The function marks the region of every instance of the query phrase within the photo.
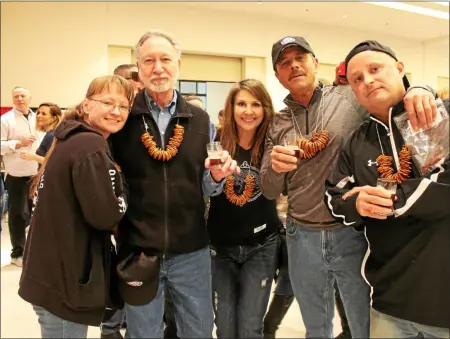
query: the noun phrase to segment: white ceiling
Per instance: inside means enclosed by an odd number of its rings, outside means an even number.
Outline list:
[[[403,10],[384,7],[387,3],[343,2],[334,1],[326,2],[298,2],[270,1],[252,2],[236,1],[234,2],[188,2],[193,7],[202,8],[212,8],[217,10],[247,12],[257,15],[259,13],[266,16],[271,16],[282,19],[296,19],[305,22],[328,25],[381,33],[421,42],[442,40],[449,42],[449,7],[431,2],[409,2],[404,4],[411,5],[430,10],[439,11],[447,18],[439,18]]]

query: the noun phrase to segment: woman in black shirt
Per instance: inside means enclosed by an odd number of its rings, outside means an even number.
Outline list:
[[[225,103],[225,120],[220,139],[223,149],[229,152],[240,166],[240,174],[233,174],[223,180],[221,193],[211,198],[209,215],[207,224],[211,242],[212,264],[213,300],[218,338],[263,338],[263,321],[269,299],[272,282],[276,268],[278,245],[277,228],[281,226],[277,213],[275,200],[268,200],[261,194],[260,187],[259,173],[266,132],[274,111],[271,99],[263,84],[259,80],[249,79],[238,82],[231,90]]]

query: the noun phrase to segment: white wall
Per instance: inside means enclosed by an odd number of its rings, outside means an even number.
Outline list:
[[[450,73],[449,68],[449,59],[450,61],[449,52],[449,39],[443,39],[434,42],[424,43],[423,46],[424,61],[423,82],[426,83],[435,88],[438,86],[438,77],[447,77],[448,79]],[[415,84],[417,82],[413,79]],[[449,87],[449,84],[446,85]]]
[[[2,2],[1,15],[1,106],[9,106],[12,102],[10,89],[15,85],[27,86],[31,91],[34,105],[51,100],[63,106],[72,105],[81,100],[89,83],[94,77],[108,73],[107,45],[133,46],[143,33],[154,28],[166,29],[177,38],[186,52],[238,56],[252,56],[266,58],[266,84],[272,96],[276,108],[282,108],[282,100],[286,93],[273,75],[270,52],[273,42],[286,35],[302,35],[309,41],[320,62],[334,64],[339,63],[356,43],[369,38],[377,39],[393,48],[413,75],[414,83],[426,81],[432,83],[437,74],[448,76],[448,49],[442,50],[432,45],[426,46],[403,39],[321,25],[315,25],[269,17],[256,16],[251,13],[228,12],[208,10],[198,11],[183,3],[124,3],[95,3],[91,2],[75,3],[40,3]],[[441,70],[437,65],[444,65]]]

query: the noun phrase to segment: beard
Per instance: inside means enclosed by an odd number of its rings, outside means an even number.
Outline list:
[[[175,88],[175,86],[178,80],[179,74],[179,70],[177,70],[177,71],[173,76],[172,78],[166,80],[165,82],[161,83],[154,83],[150,80],[148,80],[148,88],[152,91],[158,93],[165,92]]]

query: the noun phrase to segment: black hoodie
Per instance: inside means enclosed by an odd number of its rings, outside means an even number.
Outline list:
[[[448,206],[448,199],[450,195],[450,162],[448,157],[428,175],[422,176],[413,162],[411,176],[397,187],[397,199],[394,204],[395,216],[384,220],[362,217],[357,213],[356,204],[358,193],[343,201],[342,196],[352,188],[366,185],[376,186],[378,176],[376,158],[384,151],[385,155],[393,156],[395,148],[398,154],[404,143],[402,137],[393,120],[391,120],[391,128],[372,116],[352,136],[342,151],[334,174],[326,183],[326,191],[325,200],[332,214],[346,225],[355,227],[365,225],[365,233],[369,243],[369,250],[363,263],[362,273],[373,288],[372,305],[376,310],[394,317],[430,326],[450,328],[450,210]],[[403,102],[392,109],[393,116],[404,112]]]
[[[73,120],[64,120],[55,131],[56,144],[53,152],[49,158],[43,175],[40,181],[32,219],[25,250],[23,271],[20,281],[19,295],[30,303],[44,308],[53,314],[68,321],[95,326],[99,325],[105,313],[106,306],[109,302],[109,276],[111,240],[110,233],[119,222],[126,210],[126,196],[120,173],[116,170],[105,139],[84,122]]]

